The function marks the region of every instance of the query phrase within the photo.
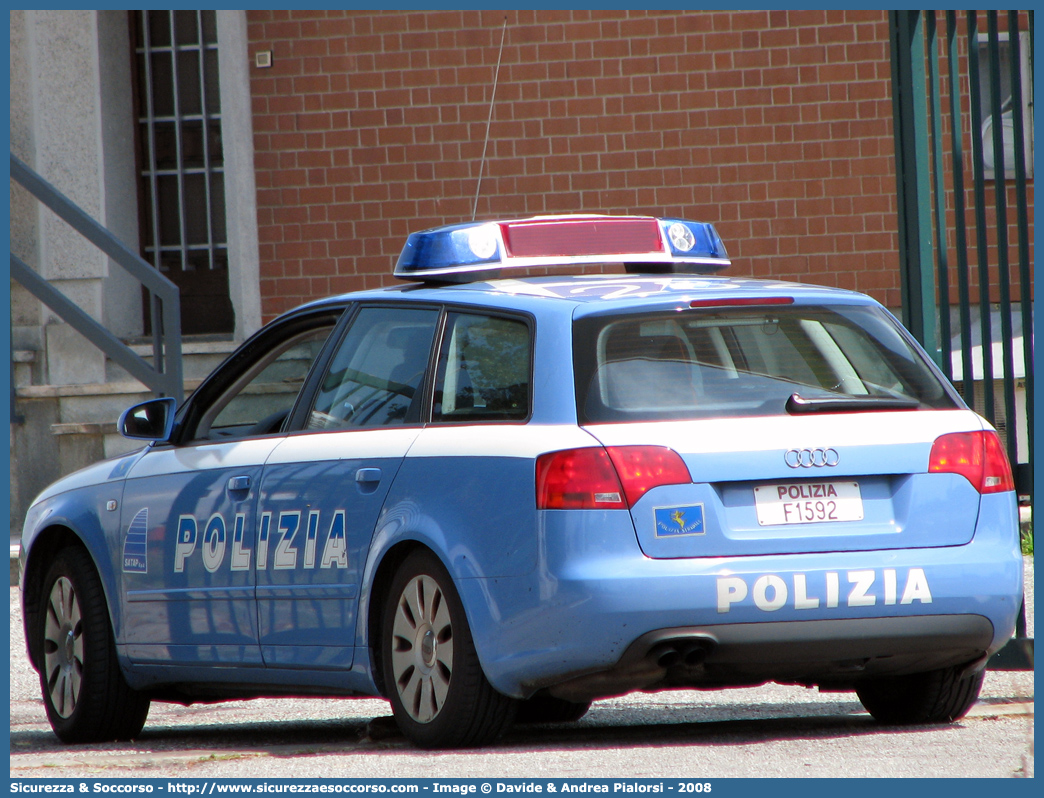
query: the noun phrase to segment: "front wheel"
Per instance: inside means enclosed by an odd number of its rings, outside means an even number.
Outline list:
[[[876,720],[885,723],[909,725],[952,722],[964,716],[978,698],[984,680],[984,670],[960,679],[961,668],[952,667],[916,674],[872,679],[857,685],[856,693],[865,708]]]
[[[133,739],[143,728],[150,706],[150,700],[128,687],[119,667],[106,602],[100,579],[87,552],[80,548],[66,548],[59,552],[45,577],[35,631],[40,659],[40,679],[43,698],[50,725],[59,739],[68,744]]]
[[[486,679],[478,659],[462,605],[449,574],[434,555],[426,551],[417,551],[407,557],[394,577],[384,608],[381,646],[384,683],[398,725],[406,737],[423,748],[442,748],[480,746],[492,742],[505,732],[514,718],[516,701],[495,691]]]

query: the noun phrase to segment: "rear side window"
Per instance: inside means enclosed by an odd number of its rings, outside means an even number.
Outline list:
[[[435,309],[415,308],[365,307],[358,313],[332,359],[309,417],[308,429],[342,429],[393,426],[419,422],[423,380],[431,350],[439,314]]]
[[[795,306],[767,309],[735,308],[578,319],[574,331],[574,360],[578,412],[583,422],[783,415],[794,393],[805,400],[856,399],[866,403],[900,402],[915,407],[956,407],[953,397],[889,317],[876,308],[847,306],[827,307]]]
[[[437,370],[432,420],[445,422],[516,421],[527,419],[529,413],[530,381],[530,328],[521,320],[456,312],[448,314]]]

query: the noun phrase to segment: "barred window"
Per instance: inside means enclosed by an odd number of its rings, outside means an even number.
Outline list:
[[[228,267],[219,84],[216,15],[214,11],[132,11],[135,45],[143,257],[179,286],[182,296],[182,328],[184,333],[225,333],[233,330],[234,320],[228,289]]]

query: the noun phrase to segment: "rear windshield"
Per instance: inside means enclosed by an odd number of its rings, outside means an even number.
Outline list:
[[[582,423],[747,416],[785,415],[797,403],[806,408],[911,409],[957,407],[952,393],[940,381],[887,314],[873,307],[784,306],[780,307],[706,309],[585,318],[574,322],[574,366],[578,412]]]

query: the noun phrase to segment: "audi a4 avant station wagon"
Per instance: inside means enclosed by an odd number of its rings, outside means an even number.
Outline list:
[[[770,681],[854,691],[873,717],[888,723],[934,723],[958,719],[977,699],[987,658],[1011,637],[1023,590],[1012,473],[995,431],[965,404],[903,327],[873,299],[844,290],[720,276],[730,260],[711,224],[644,217],[560,216],[455,225],[412,234],[396,264],[399,286],[322,299],[287,313],[248,340],[178,408],[170,397],[147,401],[124,412],[118,427],[144,448],[69,475],[44,491],[28,511],[21,540],[21,584],[27,645],[52,728],[66,742],[135,738],[154,700],[184,704],[267,696],[383,696],[407,739],[427,748],[491,743],[517,720],[577,720],[595,699],[640,691],[756,685]],[[618,274],[591,273],[591,265],[622,264]]]

